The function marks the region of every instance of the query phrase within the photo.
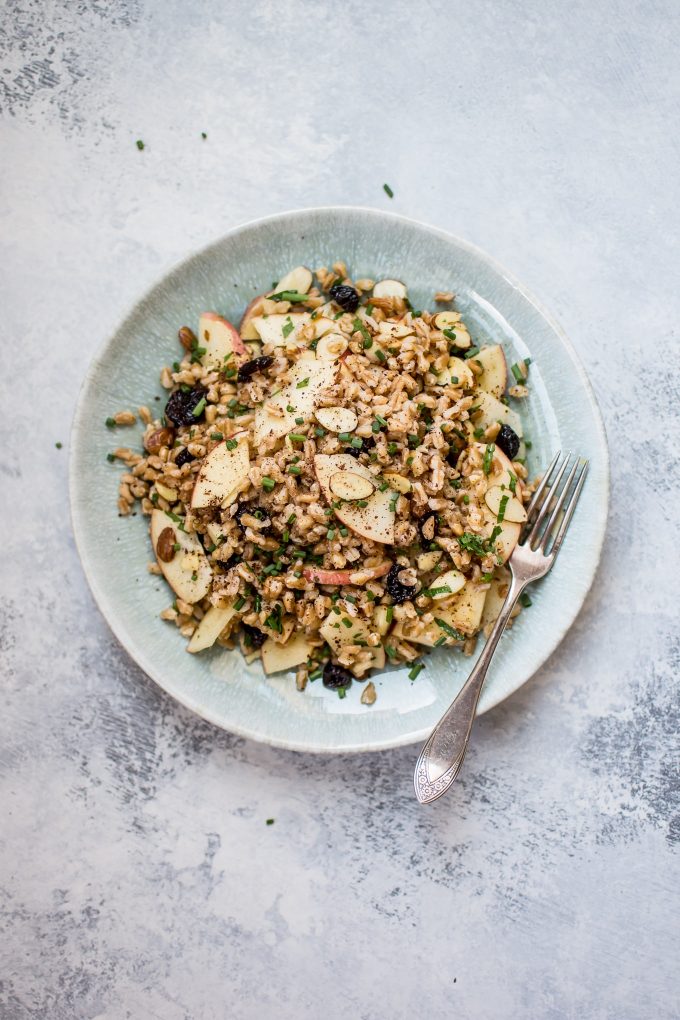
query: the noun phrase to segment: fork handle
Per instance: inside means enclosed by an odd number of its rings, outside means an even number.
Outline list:
[[[420,754],[416,764],[414,779],[416,797],[422,803],[430,803],[443,795],[456,778],[463,762],[476,712],[478,702],[488,669],[501,636],[519,597],[526,586],[526,582],[518,581],[513,575],[505,600],[492,630],[473,669],[461,690],[435,727]]]

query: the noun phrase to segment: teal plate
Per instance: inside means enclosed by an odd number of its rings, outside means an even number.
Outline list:
[[[423,740],[465,680],[472,662],[457,652],[438,649],[425,657],[427,668],[411,683],[407,668],[395,668],[373,677],[379,698],[370,708],[359,703],[363,685],[355,682],[344,700],[317,681],[298,693],[292,673],[265,678],[258,663],[247,667],[239,652],[215,649],[197,656],[187,654],[183,637],[157,616],[172,600],[163,580],[146,572],[151,553],[145,517],[118,518],[116,506],[120,468],[106,462],[112,444],[133,445],[141,440],[141,430],[121,430],[113,436],[104,426],[105,418],[120,408],[158,407],[160,368],[177,358],[177,327],[196,323],[200,312],[211,308],[237,322],[247,302],[298,263],[316,267],[343,257],[354,277],[404,279],[415,306],[432,307],[434,291],[451,288],[475,341],[502,342],[512,361],[531,355],[531,393],[524,410],[526,432],[532,439],[530,468],[537,473],[557,449],[572,450],[591,459],[588,479],[565,546],[551,574],[532,590],[533,606],[502,639],[480,700],[480,713],[490,709],[523,685],[552,653],[577,616],[595,575],[605,531],[608,501],[608,457],[603,424],[587,377],[565,335],[512,276],[477,248],[439,230],[390,214],[361,208],[339,207],[290,212],[244,225],[178,265],[136,305],[90,366],[79,398],[72,431],[70,482],[73,526],[82,563],[96,601],[117,638],[142,669],[180,703],[222,728],[275,746],[324,753],[377,750]]]

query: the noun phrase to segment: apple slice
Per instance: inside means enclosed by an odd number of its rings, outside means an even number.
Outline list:
[[[264,300],[264,295],[258,295],[249,302],[243,315],[240,323],[239,330],[240,335],[243,340],[259,340],[259,333],[255,328],[252,321],[254,317],[262,315],[262,304]]]
[[[329,360],[333,361],[338,359],[344,354],[348,347],[348,340],[345,335],[337,332],[328,332],[319,339],[316,349],[317,357],[324,360]]]
[[[376,283],[373,289],[373,296],[377,298],[396,298],[405,299],[407,295],[407,288],[402,282],[390,279],[386,279]]]
[[[464,587],[442,609],[441,615],[437,613],[438,617],[442,619],[454,629],[467,636],[474,634],[479,628],[484,604],[486,597],[486,589],[475,584],[471,581],[467,581]]]
[[[333,407],[318,408],[315,412],[315,416],[320,425],[329,431],[335,433],[352,432],[357,426],[358,422],[358,418],[356,414],[353,410],[339,406],[331,406]]]
[[[521,502],[507,488],[497,485],[489,487],[485,494],[485,502],[488,508],[497,518],[500,510],[501,505],[505,500],[503,520],[514,523],[524,523],[527,519],[527,514]]]
[[[461,320],[461,314],[453,311],[442,311],[437,314],[434,319],[435,326],[440,330],[455,328]]]
[[[311,287],[313,278],[310,270],[303,266],[298,266],[287,273],[279,280],[275,289],[270,294],[278,294],[284,292],[295,292],[301,294],[307,294]]]
[[[281,390],[273,395],[255,412],[254,439],[256,445],[267,439],[281,437],[296,429],[296,418],[302,417],[308,419],[314,412],[321,393],[334,383],[337,372],[337,362],[318,360],[310,351],[308,356],[302,356],[291,370],[291,381]],[[292,407],[294,411],[288,412],[287,407]],[[271,407],[278,409],[273,413]]]
[[[523,435],[523,428],[520,416],[513,410],[485,390],[479,390],[475,395],[475,405],[479,408],[473,418],[475,427],[487,428],[496,421],[502,424],[509,424],[521,439]]]
[[[389,561],[376,567],[338,570],[328,570],[312,567],[305,567],[302,572],[307,580],[324,585],[337,585],[342,586],[356,584],[364,585],[388,573],[393,563]],[[355,579],[361,578],[360,583]]]
[[[451,569],[438,576],[431,582],[430,589],[433,593],[431,597],[434,601],[451,598],[450,596],[459,592],[466,585],[466,576],[457,570]],[[443,591],[440,589],[449,589]]]
[[[329,332],[337,332],[337,323],[332,319],[322,316],[312,320],[314,324],[315,338],[319,339]]]
[[[329,645],[334,654],[338,655],[347,644],[366,643],[366,649],[372,653],[371,663],[367,668],[383,668],[385,664],[385,653],[382,645],[374,647],[368,645],[367,640],[372,630],[364,619],[339,616],[332,611],[321,625],[319,632]],[[342,623],[342,619],[349,619],[351,624],[349,628]]]
[[[469,389],[474,387],[475,383],[475,377],[470,367],[465,360],[455,357],[451,357],[446,368],[437,374],[437,385],[450,385],[457,386]]]
[[[505,391],[507,383],[507,365],[504,352],[500,344],[483,348],[473,359],[482,366],[483,370],[482,374],[476,378],[478,387],[499,399]]]
[[[208,592],[212,577],[212,571],[197,534],[184,532],[180,527],[181,522],[173,521],[165,511],[154,509],[151,515],[150,531],[152,544],[158,563],[167,582],[176,594],[182,601],[193,604],[201,600]]]
[[[306,662],[313,650],[313,646],[306,635],[302,633],[298,633],[289,638],[285,645],[281,645],[269,638],[262,645],[261,653],[264,670],[268,675],[286,670]]]
[[[503,567],[498,574],[491,580],[484,606],[481,623],[482,628],[486,628],[490,624],[494,623],[498,616],[504,602],[510,580],[510,574],[507,568]]]
[[[419,572],[424,573],[434,569],[437,565],[443,554],[441,551],[428,551],[430,552],[420,554],[417,558],[417,567]]]
[[[236,615],[236,611],[232,605],[224,608],[211,606],[201,620],[193,634],[186,650],[191,653],[196,653],[212,646],[230,621]]]
[[[329,488],[334,496],[347,501],[366,500],[374,493],[377,487],[374,480],[354,471],[341,470],[330,477]]]
[[[384,492],[377,490],[365,502],[365,507],[350,503],[335,508],[335,515],[343,524],[362,537],[384,544],[394,544],[394,530],[396,510],[392,508],[394,494],[387,488]],[[359,474],[375,485],[376,477],[368,469],[349,454],[325,455],[319,454],[314,457],[314,470],[325,498],[330,506],[337,501],[330,486],[331,479],[339,472]]]
[[[248,355],[248,349],[234,326],[227,320],[214,312],[203,312],[199,320],[199,346],[205,349],[205,353],[201,357],[202,364],[209,369],[218,369],[225,366],[225,359],[233,355]]]
[[[241,486],[248,476],[249,464],[248,433],[242,430],[232,437],[217,444],[204,459],[196,479],[191,499],[191,509],[204,509],[210,507],[226,507],[233,501]]]
[[[253,328],[264,344],[268,344],[274,347],[283,346],[295,342],[301,330],[310,320],[310,312],[263,315],[252,316],[251,323]]]

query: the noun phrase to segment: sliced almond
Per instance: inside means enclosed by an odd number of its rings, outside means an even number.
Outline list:
[[[437,594],[432,594],[431,599],[436,600],[447,598],[461,590],[466,585],[466,577],[461,572],[452,569],[442,574],[432,581],[430,587]],[[448,588],[448,591],[438,591],[442,588]]]
[[[375,490],[376,486],[367,478],[351,471],[339,471],[331,477],[329,484],[331,491],[335,496],[348,501],[361,500],[369,498]]]
[[[402,282],[395,280],[388,279],[377,282],[373,289],[373,296],[377,298],[386,298],[391,297],[404,299],[407,295],[407,288]]]
[[[461,323],[456,323],[454,326],[448,327],[455,335],[455,340],[452,341],[458,349],[466,349],[470,347],[472,342],[471,337],[466,327]]]
[[[466,388],[473,388],[475,384],[475,378],[473,373],[467,362],[460,358],[455,357],[451,357],[446,368],[439,373],[437,377],[437,385],[451,385]]]
[[[315,338],[319,339],[326,334],[330,332],[337,332],[337,325],[335,320],[321,316],[318,318],[313,320]]]
[[[378,329],[382,340],[402,339],[415,333],[415,328],[399,322],[395,323],[381,321],[378,326]]]
[[[435,326],[440,330],[453,328],[460,322],[461,318],[460,313],[451,311],[444,311],[436,314],[434,321]]]
[[[507,497],[505,504],[503,519],[513,523],[522,523],[526,521],[527,517],[526,512],[520,501],[510,491],[499,486],[492,486],[487,491],[485,495],[485,500],[486,504],[493,514],[498,515],[502,501]]]
[[[339,406],[331,406],[333,407],[320,408],[315,411],[315,417],[321,426],[331,432],[335,433],[352,432],[357,426],[358,422],[358,418],[356,414],[353,410]]]
[[[286,291],[293,291],[302,294],[307,294],[312,285],[312,274],[310,270],[303,266],[299,266],[290,271],[281,278],[278,282],[275,291],[271,292],[277,294]]]
[[[155,485],[156,490],[161,497],[171,503],[177,502],[177,491],[165,485],[160,482],[156,482]]]
[[[411,491],[412,485],[410,481],[404,477],[396,473],[384,473],[383,477],[385,481],[387,481],[392,488],[401,493],[405,494]]]
[[[335,361],[348,349],[348,340],[343,334],[336,332],[325,334],[319,339],[316,350],[316,355],[318,359],[329,361]]]
[[[391,622],[388,611],[391,607],[383,605],[378,605],[375,609],[373,615],[373,620],[375,628],[380,635],[382,636],[386,635],[390,627]]]

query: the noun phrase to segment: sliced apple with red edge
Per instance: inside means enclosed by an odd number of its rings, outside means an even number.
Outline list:
[[[164,510],[154,509],[151,514],[150,531],[152,546],[159,566],[166,580],[179,599],[192,605],[204,598],[209,589],[212,577],[212,570],[197,534],[182,531],[183,520],[174,521]]]
[[[214,312],[205,312],[200,315],[198,346],[206,351],[201,358],[202,365],[209,369],[227,368],[232,357],[247,355],[248,350],[237,330],[227,319]]]
[[[247,431],[241,431],[218,443],[204,459],[199,470],[191,497],[191,509],[204,509],[210,507],[227,507],[234,499],[243,484],[247,480],[249,468],[249,458],[248,435]]]
[[[202,651],[212,646],[228,624],[236,614],[235,606],[231,605],[226,607],[211,606],[202,618],[192,636],[187,648],[187,652],[194,653]]]
[[[387,574],[392,566],[393,562],[389,561],[376,567],[335,570],[330,570],[314,567],[304,567],[302,573],[306,580],[323,585],[335,585],[346,586],[359,583],[353,578],[362,577],[360,585],[364,585]]]
[[[396,508],[393,509],[395,495],[389,488],[382,492],[377,488],[368,499],[360,499],[361,506],[356,502],[343,503],[340,507],[334,507],[336,517],[351,530],[362,537],[384,544],[394,545],[394,531]],[[348,454],[325,455],[317,454],[314,459],[314,470],[323,494],[329,505],[337,503],[338,499],[330,482],[341,472],[359,475],[376,486],[376,476],[355,458]]]
[[[341,622],[343,617],[331,612],[321,625],[319,632],[329,645],[336,656],[341,652],[344,646],[359,643],[365,646],[367,651],[371,651],[371,660],[368,668],[383,668],[385,664],[385,652],[382,645],[375,647],[366,644],[372,631],[367,622],[359,618],[344,617],[350,620],[351,625],[349,628]]]
[[[256,410],[254,429],[254,440],[257,445],[266,439],[282,437],[296,428],[296,418],[303,417],[306,421],[314,412],[322,392],[334,383],[338,369],[337,362],[316,360],[312,352],[306,352],[296,363],[291,371],[291,381],[278,392],[266,399],[264,405]],[[287,407],[292,407],[293,411],[288,412]],[[274,406],[276,413],[269,409]]]
[[[482,366],[483,371],[481,375],[477,377],[477,384],[479,388],[489,393],[495,398],[499,398],[504,394],[507,383],[507,364],[502,345],[494,345],[481,349],[474,359]]]
[[[265,299],[265,295],[258,295],[249,302],[241,319],[239,327],[239,332],[242,339],[251,341],[259,339],[259,332],[255,329],[252,319],[262,315],[262,304]]]
[[[454,631],[463,638],[473,635],[479,629],[487,591],[471,581],[467,581],[464,586],[456,595],[447,597],[446,601],[433,607],[434,621],[419,632],[419,621],[400,621],[393,629],[393,634],[410,642],[433,647],[444,637],[448,645],[461,643],[461,639],[457,639],[448,631]],[[441,627],[437,620],[445,625]]]
[[[263,667],[268,675],[290,669],[307,661],[313,651],[313,647],[308,637],[302,633],[298,633],[289,638],[285,645],[281,645],[269,638],[262,645],[261,652]]]

